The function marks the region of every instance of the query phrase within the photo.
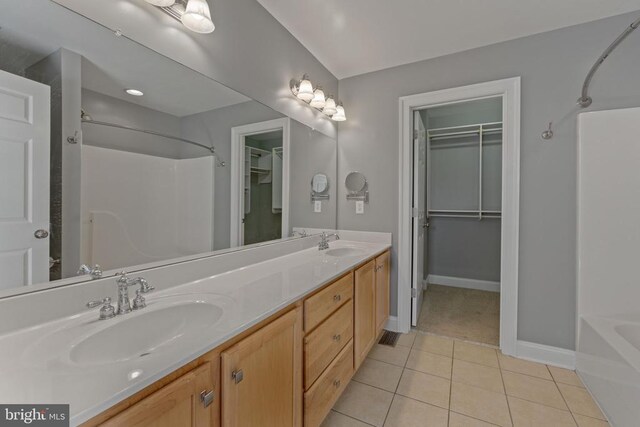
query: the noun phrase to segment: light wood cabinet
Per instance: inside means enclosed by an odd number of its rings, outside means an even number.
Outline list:
[[[350,300],[304,339],[305,365],[305,390],[310,387],[346,344],[352,339],[353,333],[353,302]]]
[[[215,414],[214,413],[213,396],[215,396],[211,363],[207,362],[170,383],[159,390],[143,399],[100,425],[106,427],[209,427],[214,425]],[[210,397],[210,401],[204,397]]]
[[[375,259],[375,271],[376,293],[376,335],[379,335],[383,329],[389,317],[390,289],[390,253],[387,251]]]
[[[356,270],[354,275],[355,279],[354,284],[354,369],[357,370],[374,344],[376,337],[376,289],[375,260],[371,260]]]
[[[275,427],[300,426],[302,422],[302,312],[301,308],[295,308],[221,353],[222,361],[222,425],[226,427],[271,426]]]
[[[388,251],[363,264],[304,299],[297,301],[235,337],[84,423],[82,427],[130,427],[219,427],[301,427],[317,427],[343,392],[348,382],[364,360],[389,317],[390,256]],[[201,396],[203,392],[214,399],[206,406]]]
[[[305,394],[304,406],[304,427],[316,427],[320,426],[322,422],[342,393],[346,387],[354,372],[353,363],[353,348],[351,340],[327,368],[320,377]]]
[[[304,328],[307,333],[311,331],[339,307],[353,297],[353,271],[349,273],[326,287],[304,301]]]

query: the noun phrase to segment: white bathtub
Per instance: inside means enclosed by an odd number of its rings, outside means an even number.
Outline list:
[[[581,318],[576,357],[576,369],[583,381],[595,398],[612,425],[616,427],[637,427],[640,423],[640,313],[629,315],[607,316],[586,316]]]

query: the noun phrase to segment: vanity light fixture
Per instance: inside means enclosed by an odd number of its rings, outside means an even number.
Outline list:
[[[172,6],[175,2],[175,0],[147,0],[145,1],[155,6],[162,7],[168,7]]]
[[[336,107],[336,103],[332,95],[329,95],[327,99],[326,100],[325,105],[323,109],[323,113],[329,116],[330,116],[334,115],[337,111]]]
[[[302,78],[300,82],[292,88],[296,97],[301,100],[308,103],[314,98],[314,94],[313,87],[306,73]]]
[[[141,91],[136,89],[129,88],[131,89],[126,89],[125,92],[130,95],[140,97],[144,95],[145,94]]]
[[[335,121],[346,121],[346,116],[344,108],[341,102],[340,101],[336,107],[336,113],[331,118]]]
[[[291,91],[296,98],[303,101],[312,107],[318,109],[326,115],[330,117],[335,121],[345,121],[346,117],[344,108],[341,102],[336,103],[336,101],[332,95],[326,97],[324,92],[321,87],[317,86],[314,88],[307,74],[304,74],[301,80],[292,80],[290,87]]]
[[[314,92],[314,96],[310,103],[310,106],[321,110],[324,108],[326,101],[324,91],[319,87],[317,87]]]
[[[145,0],[149,3],[159,8],[168,15],[182,23],[187,28],[192,31],[203,34],[207,34],[213,32],[215,28],[211,15],[210,9],[207,0]]]

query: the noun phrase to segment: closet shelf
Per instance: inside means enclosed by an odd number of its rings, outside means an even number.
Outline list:
[[[483,219],[501,219],[501,211],[495,210],[428,210],[428,217],[459,218],[471,218],[480,220]]]

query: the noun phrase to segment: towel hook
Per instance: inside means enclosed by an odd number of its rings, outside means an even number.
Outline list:
[[[554,134],[553,130],[552,129],[553,122],[549,122],[548,129],[542,132],[541,136],[543,140],[549,140],[553,138]]]

